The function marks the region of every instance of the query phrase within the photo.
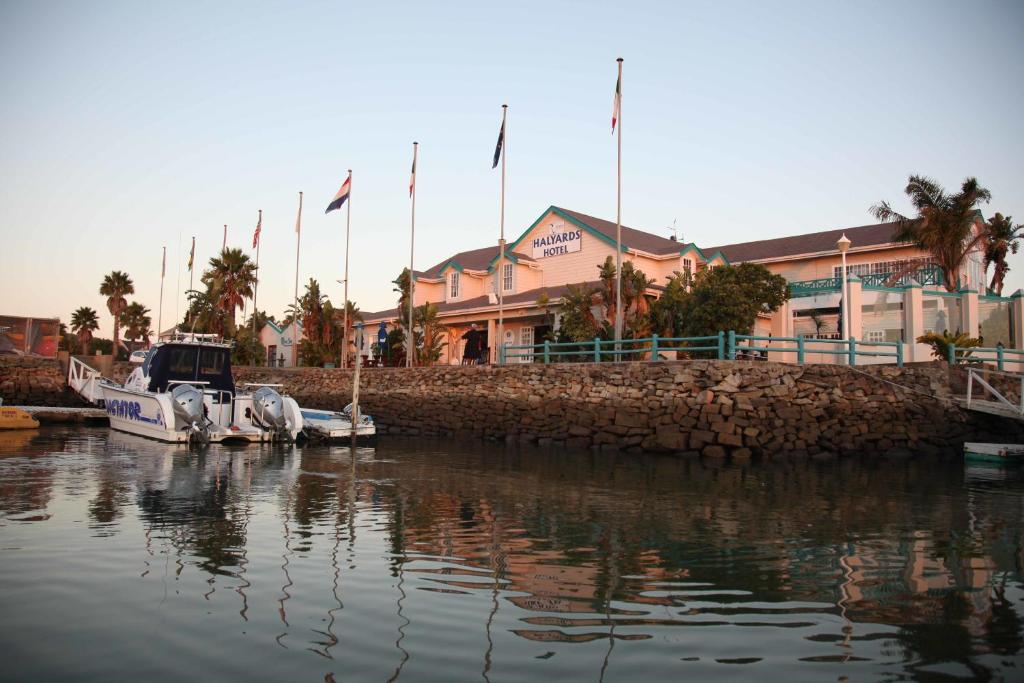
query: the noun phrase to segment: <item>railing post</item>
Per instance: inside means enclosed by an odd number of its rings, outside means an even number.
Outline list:
[[[651,340],[652,340],[651,353],[651,362],[659,360],[658,339],[658,335],[653,333]]]
[[[799,365],[803,365],[805,362],[805,339],[803,334],[797,335],[797,361]]]
[[[848,340],[848,350],[849,366],[856,366],[856,339],[854,336],[850,336]]]
[[[718,331],[718,360],[725,360],[725,336],[723,331]]]
[[[550,341],[546,339],[543,343],[543,353],[544,363],[546,364],[550,363]]]
[[[956,364],[956,345],[951,343],[948,347],[948,362],[951,366]]]
[[[600,338],[595,336],[594,343],[594,362],[599,363],[601,359],[600,354]]]
[[[1004,370],[1004,350],[1002,346],[996,346],[997,364],[997,368],[1000,372]]]
[[[903,356],[903,343],[900,341],[896,341],[896,362],[898,367],[902,368],[904,363]]]
[[[728,360],[736,360],[736,334],[734,330],[730,330],[728,333]]]
[[[506,346],[503,342],[499,347],[499,365],[503,365],[506,364]]]

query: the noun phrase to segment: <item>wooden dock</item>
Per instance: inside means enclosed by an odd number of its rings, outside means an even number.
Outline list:
[[[52,407],[30,406],[12,406],[20,409],[28,413],[42,424],[77,423],[107,423],[108,418],[105,410],[93,407]]]

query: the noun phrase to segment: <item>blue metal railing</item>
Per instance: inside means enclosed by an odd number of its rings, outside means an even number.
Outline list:
[[[1001,346],[993,347],[959,347],[954,344],[950,344],[947,349],[947,360],[951,365],[964,364],[995,363],[999,371],[1003,371],[1007,362],[1024,363],[1024,350],[1005,348]]]
[[[944,282],[942,269],[938,265],[930,264],[921,267],[894,280],[895,272],[867,274],[859,277],[863,286],[868,288],[889,287],[905,287],[912,279],[922,286],[942,286]],[[802,281],[794,281],[789,283],[792,298],[806,297],[829,292],[838,292],[841,288],[841,279],[836,277]]]
[[[859,341],[853,337],[846,339],[820,339],[804,337],[769,337],[737,334],[733,331],[710,336],[692,337],[661,337],[657,335],[639,339],[626,339],[619,342],[597,338],[584,342],[546,342],[532,345],[507,345],[499,348],[499,362],[503,364],[520,361],[550,363],[565,359],[577,362],[593,362],[631,360],[644,360],[651,362],[666,360],[661,354],[674,352],[707,354],[716,360],[756,358],[766,360],[773,354],[795,354],[797,364],[805,364],[808,354],[815,354],[844,357],[849,365],[857,365],[858,358],[891,358],[899,368],[903,366],[903,344],[899,342],[875,342]],[[646,354],[647,358],[637,358]]]

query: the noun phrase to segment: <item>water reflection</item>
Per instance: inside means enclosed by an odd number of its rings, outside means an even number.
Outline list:
[[[32,640],[47,637],[79,646],[68,662],[22,654],[13,660],[21,678],[74,671],[86,679],[145,672],[157,679],[215,673],[271,680],[346,676],[368,680],[506,679],[549,676],[612,681],[688,675],[703,679],[735,677],[738,667],[768,681],[850,675],[1007,677],[1024,667],[1024,482],[1019,472],[978,469],[941,461],[723,464],[698,461],[390,441],[378,448],[216,447],[197,453],[103,430],[47,430],[0,441],[0,590],[18,597],[4,613],[19,626],[0,635],[0,655],[33,652]],[[131,648],[144,640],[135,620],[161,624],[184,656],[155,660]],[[77,566],[54,562],[54,551],[73,547]],[[78,628],[52,625],[55,613]]]

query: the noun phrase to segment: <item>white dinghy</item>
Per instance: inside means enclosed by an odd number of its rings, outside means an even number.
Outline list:
[[[73,358],[69,372],[69,384],[87,399],[104,406],[113,429],[166,442],[192,443],[293,441],[302,433],[303,417],[295,399],[279,394],[278,385],[248,385],[249,390],[236,391],[231,371],[230,345],[199,339],[197,335],[154,345],[122,385],[100,377],[98,372]]]
[[[302,408],[301,412],[306,433],[312,438],[316,438],[332,440],[346,440],[354,438],[358,442],[372,441],[375,437],[376,431],[375,425],[371,416],[360,413],[354,429],[352,422],[352,404],[350,403],[341,412]]]

